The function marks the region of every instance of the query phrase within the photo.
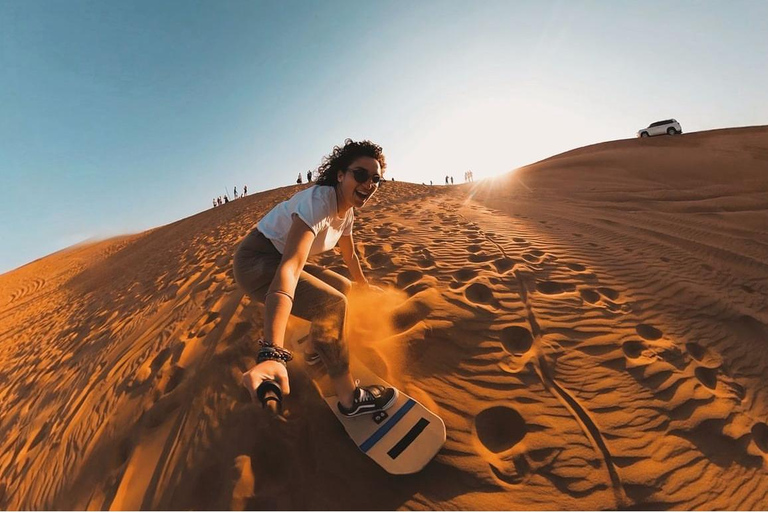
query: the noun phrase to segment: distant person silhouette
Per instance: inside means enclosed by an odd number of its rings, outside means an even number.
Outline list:
[[[296,182],[298,184],[299,184],[303,183],[302,179],[302,175],[299,171],[298,176]]]
[[[244,185],[243,188],[243,197],[247,195],[247,185]]]
[[[309,184],[312,180],[312,172],[313,171],[309,170],[307,172],[307,181]]]

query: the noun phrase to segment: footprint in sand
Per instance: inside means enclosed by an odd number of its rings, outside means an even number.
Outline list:
[[[224,256],[220,256],[214,260],[214,263],[215,267],[221,269],[227,267],[232,263],[232,259],[230,255],[222,255]]]
[[[453,277],[460,283],[467,283],[472,279],[477,276],[478,272],[476,269],[470,268],[463,268],[453,273]]]
[[[508,257],[503,257],[494,261],[493,263],[498,273],[503,274],[513,269],[518,261]]]
[[[591,289],[584,289],[580,291],[580,295],[583,300],[591,304],[595,304],[600,301],[600,295],[595,291]]]
[[[398,333],[406,331],[421,321],[427,318],[432,310],[433,306],[426,301],[415,297],[411,297],[407,301],[396,308],[392,313],[392,325]],[[419,283],[419,285],[426,285],[426,283]]]
[[[367,258],[367,261],[372,268],[381,267],[392,263],[392,256],[388,254],[382,253],[376,253]]]
[[[699,381],[706,387],[712,390],[716,389],[718,380],[717,378],[719,370],[715,368],[697,367],[694,372],[694,374]]]
[[[478,253],[482,251],[483,249],[481,245],[473,244],[475,245],[470,245],[466,247],[466,250],[471,253]]]
[[[393,250],[394,244],[383,243],[381,244],[373,244],[365,246],[365,253],[370,256],[370,255],[378,253],[391,253]],[[399,244],[402,245],[402,243]]]
[[[213,322],[220,317],[220,313],[218,312],[210,312],[207,316],[206,320],[205,320],[203,325],[206,325]]]
[[[513,237],[513,241],[517,243],[525,243],[528,241],[524,238],[518,237],[515,237],[514,239]]]
[[[729,385],[735,396],[741,401],[742,401],[746,398],[747,392],[746,388],[740,384],[736,383],[737,382],[733,382]]]
[[[571,283],[566,283],[554,281],[540,281],[536,283],[537,291],[546,295],[555,295],[574,291],[577,287]]]
[[[434,258],[429,257],[425,257],[416,261],[416,264],[421,268],[425,269],[429,269],[435,267],[435,262]]]
[[[636,328],[636,332],[643,338],[647,340],[657,340],[661,338],[663,334],[660,330],[648,324],[639,324]]]
[[[566,263],[566,267],[573,271],[580,272],[584,271],[587,269],[584,265],[576,263]]]
[[[704,360],[709,354],[708,350],[697,343],[692,342],[690,343],[686,343],[686,349],[693,359],[700,362]]]
[[[487,286],[481,283],[473,283],[465,291],[465,295],[470,302],[477,304],[494,305],[496,302],[492,290]]]
[[[412,297],[417,294],[431,287],[429,283],[419,281],[405,288],[404,290],[409,297]]]
[[[533,344],[533,337],[531,333],[528,329],[521,326],[510,326],[503,329],[500,334],[500,340],[504,349],[511,354],[516,355],[520,355],[524,354],[530,350]]]
[[[519,412],[512,408],[503,406],[495,406],[482,411],[475,417],[475,428],[478,439],[486,449],[494,453],[499,453],[510,449],[522,440],[528,431],[527,424]]]
[[[172,353],[170,348],[166,348],[159,352],[155,357],[150,364],[151,369],[153,374],[157,372],[170,357]]]
[[[378,236],[382,238],[386,238],[397,233],[397,230],[386,226],[381,226],[379,227],[375,227],[374,230]]]
[[[599,287],[598,289],[597,287],[597,292],[604,296],[613,301],[617,300],[620,296],[619,292],[616,291],[610,288],[603,287]]]
[[[159,426],[171,417],[181,404],[180,400],[169,397],[161,397],[149,409],[145,410],[140,419],[140,421],[147,429],[153,429]]]
[[[186,370],[182,367],[177,365],[172,365],[164,378],[162,379],[158,388],[164,395],[169,393],[176,389],[182,381]]]
[[[482,253],[475,254],[470,254],[468,258],[469,261],[475,263],[482,263],[490,261],[494,259],[493,255]]]
[[[763,422],[758,422],[752,427],[751,432],[754,440],[759,449],[764,453],[768,453],[768,425]]]
[[[406,270],[399,273],[396,278],[397,286],[402,289],[418,281],[423,277],[423,272],[416,270]]]
[[[529,252],[528,253],[524,253],[522,256],[523,259],[531,263],[539,263],[541,258],[536,256]]]
[[[727,371],[722,367],[722,363],[711,357],[697,366],[693,372],[698,381],[707,388],[719,395],[734,398],[739,402],[743,401],[747,394],[746,388],[731,378]],[[706,366],[706,364],[711,364],[711,366]]]
[[[641,341],[633,340],[623,342],[622,349],[626,356],[631,359],[635,359],[640,357],[645,347]]]

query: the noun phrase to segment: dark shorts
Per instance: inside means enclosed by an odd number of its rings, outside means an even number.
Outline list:
[[[234,261],[234,274],[237,284],[254,300],[264,303],[266,295],[282,259],[282,255],[265,235],[255,229],[248,234],[235,252]],[[323,317],[329,305],[344,301],[351,288],[351,282],[340,274],[316,265],[306,264],[300,276],[295,292],[291,314],[308,321]]]

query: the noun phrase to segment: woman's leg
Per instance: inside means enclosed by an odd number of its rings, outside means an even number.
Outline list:
[[[340,400],[345,407],[351,407],[355,385],[349,369],[349,348],[344,335],[347,306],[346,296],[340,290],[313,274],[320,274],[332,281],[347,292],[350,286],[344,287],[345,278],[330,271],[321,272],[311,266],[309,269],[302,272],[296,289],[293,308],[291,314],[312,322],[310,336],[312,345],[324,364],[337,392]]]
[[[250,298],[263,304],[265,302],[266,294],[281,261],[281,255],[264,235],[255,230],[247,235],[234,254],[233,263],[233,271],[236,283]]]
[[[306,264],[304,270],[308,273],[320,279],[334,288],[347,297],[352,287],[351,281],[345,277],[335,272],[324,267],[310,264]]]
[[[352,286],[350,280],[343,276],[335,272],[324,267],[310,264],[305,264],[304,271],[316,277],[327,284],[331,286],[346,296],[348,296]],[[312,339],[312,332],[310,331],[305,349],[305,354],[310,356],[309,361],[319,361]]]

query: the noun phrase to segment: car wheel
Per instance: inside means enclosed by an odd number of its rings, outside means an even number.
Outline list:
[[[641,137],[646,138],[644,137],[649,137],[649,136],[648,132],[642,132],[641,135]]]
[[[667,129],[667,134],[670,135],[674,135],[678,132],[672,127],[671,127]]]

